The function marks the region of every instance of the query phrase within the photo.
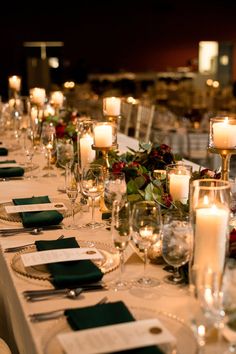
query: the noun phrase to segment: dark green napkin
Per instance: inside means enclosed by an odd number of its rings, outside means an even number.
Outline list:
[[[8,154],[8,149],[4,148],[5,147],[0,147],[0,156],[7,156]]]
[[[57,211],[55,210],[52,210],[48,211],[44,211],[26,212],[20,213],[21,219],[22,217],[22,222],[24,227],[39,227],[43,226],[56,225],[60,223],[63,219],[63,215]],[[14,199],[13,198],[13,203],[16,205],[39,204],[44,203],[50,203],[48,196],[40,196],[38,197]]]
[[[18,166],[18,167],[1,168],[1,164],[10,163],[14,163],[17,161],[13,160],[5,160],[0,162],[0,178],[15,177],[20,177],[24,175],[24,170],[23,168]]]
[[[69,287],[67,288],[79,287],[80,284],[91,283],[97,282],[103,278],[103,274],[99,268],[90,260],[80,260],[78,261],[60,262],[48,264],[47,266],[53,278],[53,283],[55,287],[60,288]],[[35,243],[37,250],[41,251],[44,250],[49,250],[67,248],[78,248],[79,246],[75,238],[73,237],[64,239],[49,241],[36,241]]]
[[[69,324],[73,330],[81,330],[86,329],[127,322],[136,321],[126,306],[122,301],[116,301],[118,302],[108,303],[76,309],[70,309],[65,311],[65,315],[67,316],[67,320]],[[155,346],[147,346],[149,347],[138,348],[122,351],[122,353],[149,354],[163,354],[163,351]]]

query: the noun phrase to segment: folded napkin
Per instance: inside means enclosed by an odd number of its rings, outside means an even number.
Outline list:
[[[70,309],[65,311],[65,315],[67,316],[67,320],[69,324],[73,330],[81,330],[86,329],[127,322],[136,321],[126,306],[122,301],[116,301],[118,302],[108,303],[76,309]],[[149,354],[163,354],[162,350],[155,346],[147,346],[149,347],[138,348],[122,351],[122,353]]]
[[[7,156],[8,154],[8,149],[4,148],[5,147],[0,147],[0,156]]]
[[[63,288],[65,287],[70,288],[77,287],[81,284],[97,282],[103,278],[103,274],[99,268],[90,260],[80,260],[78,261],[60,262],[48,264],[47,266],[51,274],[53,279],[52,281],[55,287],[59,288]],[[47,250],[59,249],[66,248],[78,248],[79,246],[75,238],[71,237],[72,238],[67,238],[58,240],[42,241],[36,241],[35,244],[38,251]]]
[[[14,163],[17,161],[13,160],[5,160],[0,162],[0,178],[15,177],[20,177],[24,175],[24,170],[23,168],[18,166],[15,167],[1,168],[1,164],[10,163]]]
[[[63,219],[63,215],[57,211],[55,210],[52,210],[48,211],[42,211],[26,212],[20,213],[21,219],[22,217],[22,222],[24,227],[38,227],[52,225],[56,225],[60,223]],[[44,203],[50,203],[48,196],[40,196],[38,197],[27,198],[13,199],[14,206],[15,205],[39,204]]]

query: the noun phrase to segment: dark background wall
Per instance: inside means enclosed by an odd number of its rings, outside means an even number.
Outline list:
[[[80,69],[89,72],[113,72],[122,70],[129,71],[164,71],[168,68],[174,68],[185,65],[198,57],[198,41],[203,40],[215,40],[236,43],[236,2],[228,0],[203,1],[169,0],[133,0],[68,1],[64,1],[63,5],[56,1],[18,2],[13,0],[8,3],[1,4],[0,19],[0,94],[6,92],[8,75],[18,73],[24,77],[26,73],[26,61],[27,51],[23,46],[24,41],[63,41],[61,80],[72,79],[76,80],[80,74]],[[236,76],[236,69],[235,67],[232,81]]]

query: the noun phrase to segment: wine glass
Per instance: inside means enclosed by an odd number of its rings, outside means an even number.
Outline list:
[[[76,224],[75,223],[75,203],[78,196],[78,183],[77,164],[71,165],[71,163],[67,163],[66,165],[65,172],[66,193],[71,203],[72,220],[72,224],[71,224],[65,227],[68,229],[76,229],[78,228]]]
[[[160,238],[161,231],[162,227],[162,222],[161,213],[159,205],[154,202],[150,201],[141,201],[134,204],[132,215],[132,221],[133,239],[136,244],[140,250],[144,251],[144,272],[143,276],[136,281],[136,286],[147,287],[151,287],[159,285],[160,281],[157,279],[146,275],[146,271],[148,259],[148,250],[150,246],[157,242]]]
[[[112,207],[112,218],[111,227],[112,239],[115,247],[118,251],[120,256],[120,274],[119,279],[111,283],[111,288],[117,291],[120,290],[125,290],[131,288],[131,283],[123,280],[124,264],[124,251],[127,247],[130,240],[131,234],[131,213],[130,204],[128,201],[120,200],[114,200]]]
[[[95,221],[94,217],[95,207],[95,199],[103,194],[104,190],[104,171],[103,166],[96,164],[91,164],[87,165],[86,165],[82,168],[81,179],[81,187],[82,191],[87,197],[91,197],[92,207],[92,218],[91,222],[88,223],[84,226],[88,228],[95,229],[101,227],[105,224],[104,223],[100,223]]]
[[[126,194],[126,192],[127,186],[126,188],[125,174],[122,172],[117,173],[115,172],[110,172],[105,175],[104,193],[104,201],[106,206],[109,211],[113,210],[112,209],[113,202],[115,199],[120,201],[125,198]]]
[[[163,258],[169,265],[173,266],[173,273],[165,278],[166,281],[173,284],[179,284],[185,282],[179,271],[180,266],[186,264],[189,260],[192,253],[192,228],[188,218],[181,217],[177,215],[166,215],[162,231],[162,254]]]
[[[27,164],[29,164],[30,168],[30,173],[29,177],[30,179],[34,177],[33,174],[33,164],[32,162],[34,154],[34,139],[33,132],[31,128],[27,128],[23,135],[23,148],[26,155],[27,160]]]
[[[45,177],[52,177],[56,176],[55,174],[50,171],[53,169],[51,165],[52,153],[53,148],[54,150],[55,134],[55,128],[53,124],[45,122],[42,127],[41,138],[41,142],[44,148],[45,150],[46,148],[47,166],[43,168],[49,171],[43,176]]]
[[[72,167],[74,160],[74,148],[73,141],[70,139],[57,139],[56,146],[56,152],[57,160],[57,164],[65,170],[66,166],[69,163]],[[63,187],[58,188],[60,191],[65,192],[66,190],[65,186]]]

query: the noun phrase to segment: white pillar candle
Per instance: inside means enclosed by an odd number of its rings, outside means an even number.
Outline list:
[[[112,125],[108,124],[103,124],[99,125],[96,125],[94,128],[94,143],[96,147],[111,147],[113,139],[112,138]]]
[[[219,148],[229,149],[234,148],[236,147],[236,125],[230,123],[227,118],[222,122],[217,122],[213,124],[213,139],[214,147]]]
[[[174,202],[175,201],[177,200],[183,202],[181,203],[186,203],[188,199],[189,193],[189,185],[190,175],[186,174],[180,174],[170,173],[169,176],[169,188],[170,194]]]
[[[95,150],[92,149],[93,141],[93,137],[88,134],[85,134],[84,136],[79,139],[79,146],[80,154],[81,168],[82,168],[87,164],[92,162],[95,158]]]
[[[43,106],[45,102],[46,94],[45,89],[41,88],[33,88],[33,90],[32,88],[30,92],[31,94],[31,99],[32,103],[33,103],[39,106]]]
[[[209,268],[214,272],[221,272],[223,271],[226,252],[227,236],[229,213],[228,209],[219,208],[214,204],[211,208],[201,208],[196,210],[195,240],[194,255],[194,265],[199,269],[205,270]]]
[[[54,91],[53,93],[52,91],[51,98],[51,102],[53,105],[58,107],[62,107],[64,99],[64,96],[62,92],[60,91]]]
[[[108,97],[103,99],[103,106],[104,114],[110,116],[118,116],[120,115],[121,105],[121,99],[116,97]]]
[[[20,91],[21,83],[21,78],[18,76],[14,75],[10,77],[9,78],[9,88],[16,91]]]

